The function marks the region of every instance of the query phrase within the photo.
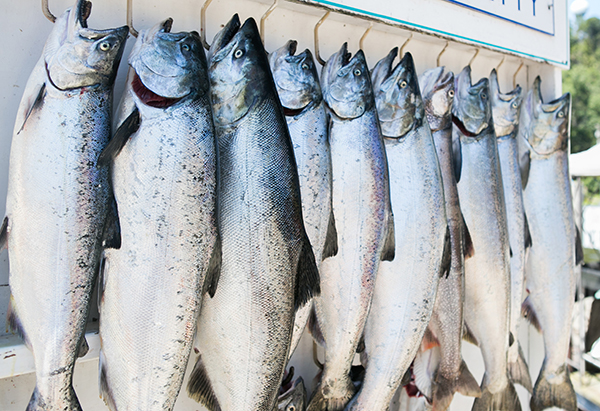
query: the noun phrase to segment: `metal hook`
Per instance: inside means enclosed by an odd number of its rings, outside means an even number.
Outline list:
[[[45,17],[53,23],[56,21],[56,17],[51,13],[49,9],[48,0],[42,0],[42,10]]]
[[[496,72],[498,72],[500,67],[502,66],[505,60],[506,56],[503,56],[502,60],[501,61],[496,67]]]
[[[405,41],[399,50],[398,58],[402,58],[404,51],[405,48],[408,43],[412,40],[413,36],[414,33],[411,32],[410,36]]]
[[[443,55],[447,48],[449,44],[449,41],[446,41],[445,45],[441,51],[438,55],[436,59],[436,66],[439,67],[440,65],[440,59],[442,55]]]
[[[315,56],[317,60],[320,64],[324,66],[326,62],[321,58],[319,49],[319,45],[318,30],[319,28],[331,13],[330,11],[327,11],[323,16],[316,24],[314,30],[314,38],[315,52]]]
[[[264,39],[264,24],[269,15],[271,14],[276,7],[279,1],[280,0],[274,0],[273,4],[270,7],[264,14],[261,18],[260,23],[260,34],[261,40],[264,44],[265,40]]]
[[[362,36],[361,37],[359,41],[359,48],[364,51],[364,46],[363,48],[364,40],[367,36],[373,27],[373,22],[370,22],[369,26]]]
[[[206,40],[206,10],[212,1],[213,0],[206,0],[203,5],[201,9],[200,21],[201,25],[201,31],[200,35],[201,37],[201,41],[205,49],[208,50],[210,47]]]
[[[513,76],[513,88],[517,87],[516,86],[516,79],[517,75],[524,65],[523,59],[522,61],[521,59],[521,63],[516,71]]]
[[[478,55],[480,51],[480,50],[481,49],[477,48],[475,53],[471,59],[468,64],[468,66],[472,66],[471,65],[475,59]]]
[[[138,31],[133,27],[132,8],[132,1],[134,0],[127,0],[127,24],[129,27],[129,31],[131,35],[137,38],[138,36]]]

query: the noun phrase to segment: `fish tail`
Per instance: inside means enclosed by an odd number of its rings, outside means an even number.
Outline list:
[[[506,387],[502,390],[496,393],[490,392],[488,387],[484,385],[482,387],[482,392],[481,397],[477,398],[476,399],[473,405],[472,411],[521,411],[522,409],[519,399],[513,384],[509,381]]]
[[[518,354],[514,357],[517,358],[512,362],[509,358],[508,365],[508,372],[510,380],[515,384],[519,384],[525,388],[529,393],[532,393],[533,387],[529,371],[528,366],[524,357],[522,349],[518,341],[515,341],[516,347],[512,349],[518,350]]]
[[[319,383],[314,392],[306,411],[342,411],[355,394],[356,390],[350,379],[348,378],[346,386],[342,393],[336,393],[336,396],[324,394],[331,391],[331,387],[323,383]]]
[[[477,382],[471,373],[463,359],[461,364],[458,377],[452,380],[438,373],[435,379],[433,391],[433,396],[432,400],[433,406],[432,411],[444,411],[448,409],[453,398],[455,392],[459,392],[463,395],[473,397],[481,397],[481,390]]]
[[[51,409],[65,409],[71,411],[83,411],[74,390],[72,384],[68,383],[55,393],[61,397],[54,399],[47,399],[42,395],[36,386],[26,409],[26,411],[37,411]]]
[[[541,370],[533,390],[533,394],[530,403],[531,411],[539,411],[554,407],[568,411],[577,411],[577,399],[569,375],[568,368],[564,364],[555,374],[554,372],[551,376],[545,371],[545,363]]]

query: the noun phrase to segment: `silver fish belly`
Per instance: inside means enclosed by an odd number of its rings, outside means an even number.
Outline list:
[[[10,268],[11,303],[7,321],[10,328],[21,334],[34,355],[36,372],[36,386],[27,410],[81,410],[80,405],[72,385],[72,373],[84,334],[91,294],[99,263],[105,225],[110,208],[111,198],[107,167],[97,166],[97,158],[110,137],[113,82],[127,34],[127,27],[108,30],[94,30],[85,28],[91,2],[80,1],[57,19],[43,53],[30,78],[19,109],[12,142],[6,214]],[[98,64],[86,64],[88,58]]]

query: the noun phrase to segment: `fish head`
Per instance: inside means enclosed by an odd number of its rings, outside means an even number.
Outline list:
[[[393,70],[392,64],[398,52],[397,48],[393,48],[390,53],[377,64],[372,73],[373,91],[383,136],[396,138],[401,137],[421,124],[424,116],[424,109],[413,59],[411,53],[406,53]]]
[[[140,31],[138,39],[130,56],[129,61],[130,66],[135,70],[136,76],[133,81],[133,89],[142,102],[150,106],[162,108],[171,106],[186,96],[202,96],[208,91],[208,75],[206,59],[198,32],[189,32],[171,33],[173,20],[169,18],[147,30]]]
[[[316,105],[321,102],[322,97],[318,74],[315,65],[312,54],[308,49],[295,56],[297,45],[297,41],[289,40],[287,44],[269,55],[269,60],[274,80],[280,100],[285,111],[294,111],[301,110],[307,107],[312,103]]]
[[[451,111],[455,95],[454,73],[450,71],[446,71],[444,66],[425,71],[419,78],[420,87],[424,103],[425,112],[432,131],[444,129],[451,125]]]
[[[323,97],[328,106],[337,117],[344,119],[351,119],[360,117],[368,110],[373,107],[374,100],[370,77],[364,53],[360,49],[353,57],[347,50],[347,43],[344,43],[339,51],[331,56],[322,69],[321,82]]]
[[[510,135],[514,133],[518,127],[519,121],[522,98],[522,90],[519,85],[509,93],[501,93],[499,86],[496,70],[493,69],[489,78],[489,85],[491,98],[493,121],[496,134],[498,138]]]
[[[45,46],[43,53],[48,77],[53,86],[60,90],[69,90],[98,85],[109,86],[113,84],[122,55],[128,32],[128,26],[113,29],[97,30],[88,28],[87,21],[91,12],[92,3],[86,0],[78,0],[74,6],[66,11],[58,18]]]
[[[302,376],[295,380],[295,381],[290,388],[279,396],[277,402],[277,411],[303,411],[306,409],[307,395]]]
[[[532,122],[529,136],[529,143],[536,154],[540,156],[548,156],[558,151],[565,151],[568,149],[570,130],[570,121],[571,97],[570,93],[565,93],[560,97],[548,103],[543,103],[540,88],[541,79],[537,77],[532,88],[529,101],[531,110]]]
[[[265,90],[275,89],[270,70],[267,55],[262,44],[256,23],[252,18],[247,19],[241,27],[237,13],[215,37],[209,51],[209,68],[213,109],[215,122],[222,124],[229,124],[240,120],[249,112],[254,105],[267,94]]]
[[[452,113],[455,123],[457,122],[462,131],[468,135],[478,135],[490,125],[492,121],[490,100],[489,97],[489,82],[487,78],[483,78],[474,85],[471,84],[471,68],[468,66],[463,69],[459,75],[455,77],[455,96],[454,103],[452,107]]]

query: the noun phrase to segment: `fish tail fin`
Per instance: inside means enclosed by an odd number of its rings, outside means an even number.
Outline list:
[[[520,411],[522,410],[520,402],[514,386],[509,380],[507,386],[502,390],[496,393],[490,392],[488,387],[484,384],[481,389],[482,393],[480,397],[476,399],[473,405],[472,411],[494,411],[498,410],[509,411]]]
[[[331,391],[331,387],[324,385],[322,381],[318,384],[307,407],[306,411],[342,411],[350,401],[356,392],[357,391],[349,377],[345,386],[341,393],[337,391],[335,396],[331,395],[325,395],[325,392]]]
[[[70,411],[82,411],[82,408],[77,397],[72,384],[69,384],[68,389],[61,389],[59,393],[60,398],[52,399],[44,398],[36,386],[29,402],[25,411],[34,411],[45,410],[55,406],[61,409],[67,409]]]
[[[463,395],[473,397],[481,397],[481,390],[477,382],[471,373],[463,359],[461,364],[458,378],[451,380],[438,373],[435,379],[433,391],[433,411],[444,411],[448,409],[456,391]]]
[[[577,401],[574,389],[570,380],[568,368],[564,365],[560,368],[558,372],[554,373],[551,380],[546,372],[544,364],[536,382],[531,400],[530,405],[532,411],[539,411],[554,407],[568,411],[577,411]]]
[[[509,353],[508,370],[509,378],[514,384],[518,384],[522,386],[531,394],[533,390],[533,387],[528,367],[521,347],[518,341],[515,341],[509,351],[512,349],[519,351],[513,357],[515,361],[511,361],[511,356]]]

